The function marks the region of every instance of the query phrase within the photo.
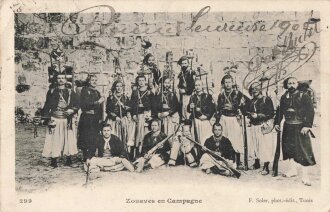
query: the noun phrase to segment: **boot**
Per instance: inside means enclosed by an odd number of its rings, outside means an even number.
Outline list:
[[[255,159],[255,163],[253,165],[253,169],[255,169],[255,170],[260,168],[260,160],[259,159]]]
[[[268,175],[269,173],[269,163],[271,162],[265,162],[264,164],[263,171],[260,173],[263,175]]]
[[[240,153],[236,153],[235,156],[236,154],[236,169],[241,170],[245,169],[244,168],[240,160]]]
[[[67,166],[71,166],[72,164],[71,156],[67,156],[66,159],[66,163],[63,165]]]
[[[57,168],[58,167],[57,162],[57,158],[51,158],[51,162],[50,166],[54,168]]]

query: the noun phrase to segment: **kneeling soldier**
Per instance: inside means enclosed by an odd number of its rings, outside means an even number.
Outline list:
[[[170,145],[167,139],[163,144],[159,145],[160,142],[167,138],[167,135],[160,131],[160,124],[158,119],[152,119],[149,126],[151,132],[147,133],[144,138],[143,140],[142,153],[142,157],[138,158],[135,163],[137,163],[137,167],[136,171],[141,172],[145,166],[150,168],[157,168],[168,162],[168,158],[169,158],[168,152],[170,149]],[[155,151],[151,150],[155,147]]]
[[[191,131],[191,127],[190,125],[186,123],[182,128],[182,135],[179,134],[174,137],[173,140],[170,156],[170,159],[168,163],[169,166],[173,166],[181,164],[187,164],[191,167],[197,167],[198,152],[196,148],[193,143],[186,138],[187,137],[192,138]]]
[[[204,146],[208,149],[212,151],[219,152],[222,157],[227,160],[229,164],[234,164],[235,158],[235,151],[229,139],[222,135],[223,129],[222,130],[222,125],[219,123],[214,123],[213,125],[212,132],[213,130],[213,135],[206,140]],[[208,174],[212,173],[211,172],[223,175],[230,175],[229,171],[222,167],[226,167],[220,159],[219,161],[216,157],[212,157],[209,153],[205,152],[202,156],[200,162],[200,168]]]

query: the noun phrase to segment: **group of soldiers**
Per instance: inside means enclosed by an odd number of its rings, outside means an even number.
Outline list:
[[[249,156],[254,158],[253,170],[262,168],[261,175],[268,175],[270,171],[269,167],[274,158],[273,135],[272,130],[282,131],[282,144],[283,160],[289,159],[291,166],[289,171],[283,175],[290,177],[297,175],[297,164],[301,165],[303,169],[302,181],[306,185],[312,185],[308,176],[308,167],[315,164],[310,137],[314,116],[313,104],[309,95],[299,90],[297,79],[291,76],[284,81],[284,88],[288,90],[282,96],[279,107],[275,109],[271,98],[263,94],[260,82],[255,82],[250,85],[249,90],[250,98],[237,89],[233,77],[227,73],[221,80],[222,89],[216,103],[210,93],[204,91],[202,80],[189,65],[189,59],[185,56],[181,57],[178,63],[181,68],[178,80],[177,90],[173,86],[173,78],[162,74],[154,61],[154,55],[148,54],[143,61],[150,71],[148,75],[141,73],[136,78],[135,86],[129,98],[124,92],[124,82],[119,79],[114,82],[109,96],[102,96],[96,88],[98,78],[94,75],[89,75],[85,86],[76,91],[66,87],[66,80],[65,75],[58,73],[57,78],[57,84],[48,91],[42,117],[48,117],[48,130],[45,141],[43,156],[51,158],[51,167],[57,167],[58,158],[65,155],[66,159],[65,165],[72,165],[71,156],[78,154],[78,148],[82,151],[85,170],[89,172],[129,170],[139,172],[149,168],[154,169],[166,164],[170,166],[185,165],[192,167],[199,167],[208,174],[213,173],[231,176],[233,172],[227,167],[233,167],[237,170],[243,169],[242,157],[246,157],[246,140],[249,147]],[[77,129],[72,118],[79,112],[80,116]],[[103,110],[102,105],[106,105],[106,117],[102,117]],[[248,120],[247,125],[244,118]]]

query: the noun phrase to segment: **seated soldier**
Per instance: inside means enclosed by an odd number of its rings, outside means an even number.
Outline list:
[[[214,157],[208,153],[206,149],[220,153],[221,157],[222,157],[227,160],[227,162],[231,165],[233,165],[235,160],[235,152],[229,139],[223,136],[222,133],[223,129],[221,124],[216,122],[217,123],[214,123],[212,128],[213,134],[212,136],[207,139],[206,140],[203,148],[204,152],[204,153],[201,158],[200,162],[200,166],[202,170],[206,172],[208,174],[212,173],[224,175],[231,175],[229,171],[224,168],[225,167],[226,167],[224,163],[216,157]]]
[[[125,168],[132,172],[134,171],[134,166],[126,159],[127,153],[121,140],[116,136],[111,133],[111,125],[104,123],[102,130],[102,135],[98,137],[96,142],[95,146],[91,146],[87,154],[87,158],[85,168],[87,172],[87,166],[89,166],[89,172],[108,171],[120,171]],[[95,157],[96,149],[98,157]]]
[[[191,125],[187,122],[183,125],[182,130],[182,136],[179,132],[173,139],[172,146],[170,154],[170,159],[168,163],[169,166],[173,166],[183,164],[187,164],[191,167],[197,167],[197,164],[198,152],[196,148],[193,143],[193,142],[189,141],[186,137],[188,137],[192,138],[191,131]]]
[[[160,120],[156,119],[154,119],[150,121],[149,126],[149,130],[152,130],[144,136],[142,147],[142,157],[138,158],[135,163],[137,163],[137,167],[136,172],[141,172],[145,166],[146,167],[157,168],[168,162],[169,155],[168,152],[170,149],[170,145],[168,140],[167,140],[162,144],[158,144],[162,141],[167,138],[167,135],[160,131]],[[157,147],[155,146],[160,145]]]

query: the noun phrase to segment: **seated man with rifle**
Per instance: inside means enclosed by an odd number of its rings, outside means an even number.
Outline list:
[[[210,150],[219,153],[222,157],[228,161],[228,163],[233,165],[235,161],[235,152],[229,139],[222,135],[223,130],[221,124],[216,122],[217,123],[214,123],[212,128],[213,134],[212,136],[207,139],[206,140],[204,145],[205,146],[201,148],[204,150],[204,155],[203,153],[200,163],[200,168],[208,174],[212,173],[230,176],[231,174],[230,170],[223,168],[226,165],[216,156],[214,156],[207,151]]]
[[[102,129],[102,135],[100,135],[94,145],[89,147],[90,151],[88,153],[85,168],[87,172],[111,171],[120,171],[126,168],[127,169],[132,172],[134,172],[134,167],[127,159],[127,151],[125,150],[123,142],[116,136],[111,133],[111,125],[104,122]],[[98,157],[95,157],[96,149]]]
[[[168,163],[169,166],[173,166],[182,164],[187,165],[187,164],[191,167],[197,167],[197,162],[199,158],[199,155],[194,143],[187,139],[186,137],[192,137],[191,132],[191,124],[187,119],[182,127],[182,133],[178,132],[176,136],[173,139],[170,155],[170,159]]]
[[[169,156],[168,152],[170,149],[170,144],[168,140],[169,139],[175,134],[168,136],[167,135],[160,131],[160,121],[157,119],[152,119],[149,124],[149,127],[151,131],[146,134],[144,138],[143,143],[141,155],[142,157],[138,158],[135,162],[137,168],[136,169],[137,172],[142,172],[142,171],[145,167],[148,168],[157,168],[168,162]]]

